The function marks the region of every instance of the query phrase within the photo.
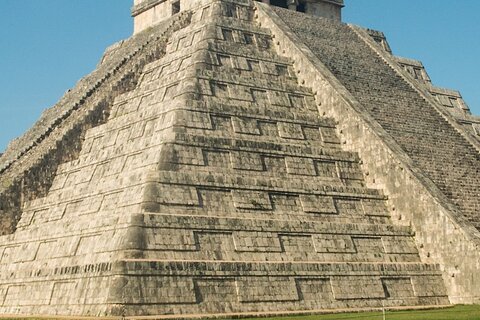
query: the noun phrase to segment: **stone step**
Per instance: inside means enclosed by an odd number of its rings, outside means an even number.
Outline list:
[[[259,262],[170,261],[169,260],[123,260],[117,267],[126,284],[122,289],[141,293],[142,301],[154,304],[160,303],[159,297],[167,297],[168,303],[178,303],[180,309],[187,313],[204,312],[213,307],[219,312],[232,312],[240,309],[244,312],[272,310],[269,306],[273,303],[281,303],[281,310],[317,309],[336,307],[359,307],[389,305],[402,305],[449,304],[445,293],[441,273],[436,266],[416,263],[393,264],[351,263]],[[119,291],[113,300],[122,298]],[[219,304],[214,302],[222,302],[219,310]],[[277,305],[274,310],[280,310]]]
[[[282,177],[272,179],[269,177],[258,176],[252,177],[250,173],[240,174],[241,173],[232,174],[229,172],[225,174],[213,171],[207,173],[203,172],[186,172],[161,171],[149,174],[148,181],[152,183],[158,183],[157,188],[164,189],[168,184],[172,185],[172,194],[177,191],[179,201],[190,193],[194,203],[199,201],[194,199],[195,195],[193,189],[198,188],[224,189],[230,191],[254,195],[256,193],[267,193],[292,194],[301,195],[307,197],[331,197],[346,198],[383,203],[387,198],[381,190],[376,189],[358,188],[346,186],[332,186],[329,184],[319,184],[318,181],[308,181],[303,178],[294,178],[286,179]],[[165,202],[170,197],[165,196]]]
[[[174,215],[158,213],[144,213],[142,225],[146,228],[178,229],[182,227],[191,230],[198,230],[209,229],[221,231],[239,231],[279,233],[320,234],[343,235],[387,236],[388,237],[413,237],[414,234],[409,226],[403,226],[391,224],[346,223],[339,223],[327,221],[282,220],[278,219],[269,219],[259,218],[254,220],[246,218],[220,217],[199,216],[191,215]]]

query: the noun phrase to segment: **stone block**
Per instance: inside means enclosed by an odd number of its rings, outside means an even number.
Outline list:
[[[370,216],[386,216],[386,217],[390,216],[390,214],[386,204],[386,200],[368,199],[362,199],[362,204],[365,215]]]
[[[278,132],[280,137],[288,139],[294,139],[303,140],[304,138],[302,127],[300,124],[291,123],[283,122],[278,122],[277,124],[278,128]]]
[[[256,153],[245,152],[239,151],[233,151],[230,153],[232,165],[232,168],[242,170],[259,171],[263,171],[264,167],[262,159],[260,154]]]
[[[357,250],[351,236],[347,235],[335,234],[317,234],[312,236],[315,249],[316,252],[321,253],[356,253]]]
[[[193,251],[198,250],[198,247],[195,238],[193,230],[169,229],[155,229],[157,228],[147,230],[147,238],[148,248],[152,250],[175,251]]]
[[[278,234],[270,232],[264,232],[242,231],[237,231],[233,233],[233,238],[235,246],[235,250],[239,252],[281,252],[282,250]]]
[[[257,120],[255,119],[248,118],[232,117],[231,119],[234,132],[237,133],[247,134],[252,135],[260,135],[260,131],[257,124]]]
[[[313,159],[309,158],[296,157],[292,157],[288,156],[289,157],[285,157],[285,161],[288,174],[298,175],[311,176],[316,176],[317,174],[316,173]]]
[[[160,204],[169,205],[199,206],[199,201],[198,192],[195,187],[187,186],[168,186],[161,183],[158,187],[158,200]]]
[[[396,278],[382,278],[382,284],[385,289],[386,299],[400,299],[411,298],[415,297],[412,285],[411,279],[408,277],[400,277]]]
[[[367,299],[385,299],[386,295],[380,278],[372,276],[360,276],[356,277],[352,276],[346,276],[342,277],[332,277],[331,282],[334,296],[336,300],[344,300]]]
[[[239,301],[243,303],[252,302],[270,302],[293,301],[298,301],[299,299],[298,293],[294,279],[285,277],[253,277],[251,278],[237,279],[237,289]]]
[[[333,198],[329,196],[305,195],[300,195],[300,200],[302,205],[303,211],[308,213],[329,214],[337,214],[337,210]]]
[[[237,190],[232,190],[233,202],[234,200],[234,206],[238,209],[263,210],[272,210],[272,206],[269,194],[266,192],[257,191]]]
[[[385,253],[390,254],[419,254],[414,240],[412,237],[404,237],[386,236],[382,236],[382,240],[384,248]]]

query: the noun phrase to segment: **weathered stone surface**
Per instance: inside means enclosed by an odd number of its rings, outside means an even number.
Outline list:
[[[315,46],[296,51],[301,41],[292,44],[292,37],[303,36],[308,45],[309,34],[294,36],[303,25],[287,27],[294,15],[278,11],[284,22],[268,6],[245,0],[209,0],[186,3],[179,14],[109,50],[99,68],[111,79],[93,89],[91,99],[108,96],[99,110],[105,114],[98,118],[88,112],[97,105],[86,100],[47,133],[24,153],[20,152],[37,128],[12,145],[1,158],[6,164],[0,177],[6,187],[0,190],[4,237],[0,237],[0,312],[16,314],[107,315],[170,315],[293,311],[341,308],[369,308],[383,306],[436,306],[475,297],[475,283],[463,285],[464,278],[472,275],[476,251],[458,267],[466,274],[450,280],[454,248],[441,241],[439,232],[444,226],[460,244],[472,249],[476,243],[460,236],[470,225],[455,222],[462,216],[445,204],[451,200],[412,173],[426,168],[422,157],[400,169],[407,156],[373,133],[396,136],[361,118],[368,113],[343,98],[348,94],[359,94],[361,87],[346,88],[321,67]],[[388,85],[392,93],[422,107],[429,107],[393,69],[389,69],[368,46],[369,42],[344,25],[326,20],[309,21],[313,33],[319,22],[322,38],[341,37],[346,51],[338,51],[351,68],[365,62],[365,77],[371,77],[376,85]],[[157,6],[173,4],[169,1],[136,1],[137,16]],[[428,124],[415,123],[426,131],[429,123],[441,123],[448,132],[454,131],[431,110]],[[450,138],[473,155],[474,150],[457,132]],[[71,156],[58,157],[50,167],[46,150]],[[68,130],[69,123],[83,125],[77,136]],[[365,133],[354,135],[350,126],[366,126]],[[361,62],[355,60],[349,48],[361,50]],[[393,181],[404,186],[400,190],[383,181]],[[382,34],[370,32],[367,36],[385,40]],[[396,80],[381,84],[381,76]],[[419,226],[422,218],[433,225]],[[123,90],[113,90],[118,83],[124,84]],[[21,219],[9,219],[13,211]],[[347,72],[338,79],[350,79]],[[45,129],[42,120],[35,127]],[[410,189],[402,184],[409,179]],[[57,106],[48,113],[57,114]],[[379,156],[388,149],[388,157]]]

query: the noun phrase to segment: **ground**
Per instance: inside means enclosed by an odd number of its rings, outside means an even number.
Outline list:
[[[480,320],[480,305],[459,305],[449,308],[429,310],[403,311],[387,311],[385,314],[385,320]],[[265,318],[256,318],[244,319],[247,320],[345,320],[349,319],[362,320],[380,320],[384,319],[382,312],[360,312],[358,313],[350,313],[334,314],[320,315],[300,316]],[[61,317],[63,318],[36,318],[32,317],[18,318],[3,318],[0,314],[0,319],[5,320],[43,320],[58,319],[66,320],[70,319],[73,320],[76,318]]]

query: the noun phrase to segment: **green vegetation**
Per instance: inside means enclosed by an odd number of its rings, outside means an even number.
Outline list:
[[[427,310],[403,311],[387,311],[385,319],[388,320],[480,320],[480,305],[458,305],[450,308]],[[299,316],[269,318],[257,319],[260,320],[345,320],[349,319],[360,320],[382,320],[383,318],[382,312],[367,312],[363,313],[351,313],[333,314],[321,315]]]
[[[388,320],[480,320],[480,305],[458,305],[450,308],[426,310],[404,311],[387,311],[385,319]],[[346,320],[350,319],[355,320],[382,320],[383,316],[382,312],[360,312],[356,313],[327,314],[323,315],[295,316],[285,317],[259,318],[245,319],[246,320]],[[60,320],[66,320],[70,319],[74,320],[75,318],[62,317],[54,318],[35,318],[31,317],[17,318],[2,318],[0,315],[0,320]]]

